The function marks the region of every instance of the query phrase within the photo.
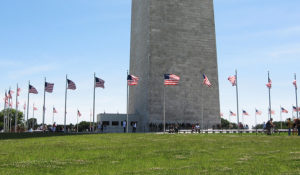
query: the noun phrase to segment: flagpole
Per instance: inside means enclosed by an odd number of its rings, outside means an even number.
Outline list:
[[[5,113],[7,112],[5,112],[6,106],[6,99],[7,93],[5,93],[6,97],[5,95],[4,102],[4,108],[3,112],[4,110],[3,114],[4,112],[3,123],[3,129],[5,133],[6,130],[5,124],[6,122],[6,117]]]
[[[26,106],[24,108],[24,114],[23,112],[24,121],[26,116],[25,115]],[[26,102],[25,103],[26,105]]]
[[[282,108],[280,104],[280,118],[281,128],[282,130]]]
[[[235,70],[236,82],[236,94],[237,108],[237,123],[238,131],[239,133],[239,127],[240,129],[239,124],[239,103],[238,88],[238,77],[237,70]]]
[[[78,108],[77,111],[77,134],[78,132],[78,117],[79,119],[78,115],[79,116],[78,112]]]
[[[46,78],[45,76],[44,90],[44,94],[43,107],[43,115],[42,128],[44,131],[44,127],[45,115],[45,103],[46,93],[45,88],[46,90],[45,84],[46,86]]]
[[[64,116],[64,133],[67,133],[67,131],[66,128],[67,130],[66,125],[66,115],[67,111],[66,113],[67,99],[67,84],[68,86],[67,78],[67,74],[66,77],[66,81],[65,96],[65,108],[64,113],[65,111]]]
[[[10,96],[9,100],[9,104],[8,119],[8,129],[10,133],[11,131],[11,116],[10,118],[11,108],[12,107],[11,104],[12,97],[11,94],[11,88],[9,88],[9,98]]]
[[[16,98],[16,106],[15,119],[15,134],[17,131],[17,120],[18,106],[18,83],[17,85]]]
[[[128,113],[129,112],[128,107],[129,109],[129,87],[128,82],[126,82],[127,88],[127,110],[126,108],[127,112],[127,115],[126,128],[128,134],[128,130],[129,124],[128,126],[129,120],[128,122],[129,118]],[[127,71],[127,77],[125,78],[127,78],[129,74],[128,69]]]
[[[271,104],[271,87],[269,87],[269,121],[272,117],[272,113]],[[270,83],[269,80],[270,82],[269,70],[268,72],[268,83]]]
[[[95,89],[96,84],[95,83],[96,83],[95,78],[96,78],[96,74],[94,73],[94,84],[93,99],[93,120],[92,131],[95,132],[95,91],[96,87]]]
[[[165,114],[165,84],[164,86],[164,91],[163,89],[164,98],[164,102],[163,106],[164,104],[163,108],[164,112],[163,110],[163,118],[164,116],[163,121],[163,125],[164,133],[165,135],[166,127],[166,122],[165,117],[166,119]]]
[[[54,105],[52,111],[53,111],[52,124],[54,124]]]
[[[295,88],[296,102],[296,107],[297,119],[299,119],[299,110],[298,105],[297,92],[297,85],[296,83]],[[296,74],[295,72],[294,76],[295,82],[297,79]]]
[[[204,106],[203,102],[204,104],[203,96],[203,92],[204,86],[202,82],[201,85],[202,86],[201,89],[201,132],[203,132],[203,125],[204,111]]]
[[[34,103],[33,106],[33,112],[32,125],[32,130],[34,130],[34,110],[35,112],[34,107]]]
[[[27,125],[26,128],[28,132],[29,127],[29,123],[28,119],[29,113],[29,99],[30,93],[29,92],[30,80],[29,82],[28,88],[28,92],[27,105],[27,123],[26,121]]]
[[[257,136],[257,109],[255,109],[255,124],[256,134]]]

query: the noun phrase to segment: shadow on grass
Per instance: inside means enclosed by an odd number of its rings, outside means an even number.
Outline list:
[[[33,138],[48,137],[65,136],[80,135],[84,135],[95,134],[93,133],[65,133],[59,132],[55,133],[49,132],[45,132],[47,133],[0,133],[0,140],[14,139],[18,139]]]

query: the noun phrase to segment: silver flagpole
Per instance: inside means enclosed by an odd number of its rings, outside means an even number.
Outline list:
[[[15,119],[15,134],[17,131],[17,122],[18,108],[18,83],[17,85],[16,98],[16,106]]]
[[[77,134],[78,132],[78,117],[79,119],[78,108],[77,110]]]
[[[33,105],[33,111],[32,124],[32,130],[34,130],[34,103]]]
[[[128,126],[129,122],[129,118],[128,113],[129,109],[128,111],[129,105],[129,86],[127,80],[126,81],[127,89],[127,110],[126,108],[127,112],[127,115],[126,128],[128,134],[129,124]],[[129,73],[127,69],[127,75],[126,79],[128,78]]]
[[[27,106],[27,123],[26,121],[27,125],[26,128],[28,132],[29,127],[29,123],[28,119],[29,113],[29,99],[30,93],[29,92],[30,80],[29,82],[28,89],[28,93]]]
[[[203,92],[204,86],[202,82],[201,83],[201,134],[203,131],[203,125],[204,111],[204,107]]]
[[[66,77],[66,82],[65,97],[65,103],[64,118],[64,133],[67,133],[67,131],[66,128],[67,130],[66,125],[66,116],[67,110],[66,112],[67,102],[67,88],[68,84],[67,79],[67,74]]]
[[[8,99],[9,104],[8,109],[9,107],[8,114],[8,124],[7,122],[8,126],[8,131],[11,132],[11,116],[10,118],[11,108],[12,107],[11,104],[12,98],[11,93],[11,88],[9,88],[9,97],[11,97],[11,98]]]
[[[24,111],[23,116],[25,122],[25,116],[26,118],[25,114],[26,106],[24,107]],[[25,128],[23,129],[26,129],[25,125],[27,124],[24,124],[24,126]],[[26,102],[25,103],[26,105]]]
[[[281,108],[282,108],[280,104],[280,117],[281,128],[282,130],[282,109]]]
[[[165,135],[166,127],[166,123],[165,110],[165,84],[164,87],[164,91],[163,92],[164,96],[164,100],[163,113],[163,125],[164,133]]]
[[[6,105],[6,100],[4,100],[4,119],[3,128],[4,132],[6,132],[6,128],[7,130],[6,125],[7,116]],[[7,91],[5,91],[6,96],[7,98]],[[7,101],[8,103],[8,98]]]
[[[94,84],[93,99],[93,118],[92,131],[95,132],[95,91],[96,87],[94,86],[96,86],[96,82],[95,77],[96,79],[96,75],[94,72]]]
[[[257,133],[257,112],[256,114],[257,109],[255,109],[255,123],[256,135]]]
[[[298,105],[297,92],[297,85],[295,85],[295,89],[296,101],[296,107],[297,119],[299,119],[299,111],[298,108],[299,110]],[[297,80],[296,76],[296,72],[294,75],[295,82]]]
[[[239,127],[239,102],[238,87],[238,77],[237,70],[235,70],[236,82],[236,94],[237,108],[237,123],[238,131],[238,133],[240,128]]]
[[[271,87],[267,88],[269,89],[269,121],[272,117],[272,113],[271,104]],[[268,72],[268,84],[269,82],[270,78],[269,74],[269,70]]]
[[[54,105],[52,111],[53,111],[52,124],[54,124]]]
[[[46,86],[46,78],[45,76],[44,89],[44,94],[43,107],[43,115],[42,126],[42,130],[44,130],[44,126],[45,116],[45,108],[46,110],[45,105],[46,91],[45,92]]]

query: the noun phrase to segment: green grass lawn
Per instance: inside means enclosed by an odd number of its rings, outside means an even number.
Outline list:
[[[300,137],[296,136],[288,137],[289,136],[235,135],[217,134],[203,135],[197,134],[193,135],[189,134],[172,135],[144,134],[101,134],[97,135],[81,135],[18,139],[14,139],[0,140],[0,175],[11,174],[11,175],[30,174],[68,174],[72,175],[97,174],[173,174],[240,174],[261,174],[265,175],[270,174],[300,174]]]

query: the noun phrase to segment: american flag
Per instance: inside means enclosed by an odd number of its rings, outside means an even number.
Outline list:
[[[204,77],[203,84],[204,84],[208,86],[209,87],[213,86],[212,85],[205,74],[203,74],[203,79]]]
[[[38,110],[38,108],[34,106],[33,105],[33,109],[34,111]]]
[[[128,74],[127,79],[128,86],[133,86],[138,85],[139,77],[133,75],[129,75]]]
[[[262,115],[262,112],[256,109],[256,115]]]
[[[236,116],[236,114],[234,112],[230,111],[230,116]]]
[[[99,78],[95,77],[95,87],[99,87],[104,89],[104,87],[105,81]]]
[[[68,79],[67,78],[67,82],[68,84],[67,89],[76,90],[76,86],[74,82]]]
[[[180,78],[180,77],[174,74],[165,74],[164,77],[164,85],[178,85]]]
[[[296,109],[298,108],[295,106],[293,106],[293,111],[295,112],[300,111],[300,108]]]
[[[243,115],[249,116],[249,115],[244,109],[243,111]]]
[[[296,89],[297,87],[297,81],[295,80],[294,79],[293,84],[295,87]]]
[[[3,100],[4,100],[6,105],[8,104],[8,97],[7,92],[5,92],[5,96]]]
[[[270,90],[272,87],[272,82],[270,78],[268,78],[268,83],[266,85]]]
[[[78,109],[77,114],[80,118],[81,116],[81,114],[79,110]]]
[[[38,94],[38,92],[35,87],[34,87],[31,85],[29,85],[29,93]]]
[[[53,108],[53,113],[58,113],[56,109],[55,108],[54,106]]]
[[[21,89],[19,88],[17,88],[17,96],[20,96]]]
[[[14,92],[15,91],[9,90],[8,93],[8,98],[12,99],[12,95]]]
[[[49,93],[52,93],[53,92],[54,84],[52,83],[45,82],[45,91]]]
[[[25,111],[26,107],[26,103],[25,101],[23,108]]]
[[[272,113],[270,114],[275,115],[275,111],[273,110],[270,111],[270,109],[269,109],[269,113]]]
[[[12,107],[13,106],[13,102],[10,102],[9,106]]]
[[[236,76],[235,75],[233,76],[229,76],[228,78],[229,82],[233,85],[231,86],[236,86]]]
[[[288,112],[285,108],[281,107],[282,114],[283,113],[288,113]]]

